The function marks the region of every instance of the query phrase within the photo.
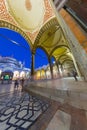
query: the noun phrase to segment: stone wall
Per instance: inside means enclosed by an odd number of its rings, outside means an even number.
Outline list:
[[[65,21],[63,17],[63,16],[58,13],[57,14],[57,18],[63,31],[64,35],[67,40],[68,44],[75,59],[77,64],[78,64],[80,70],[83,77],[84,77],[85,81],[87,81],[87,53],[86,52],[80,44],[79,40],[77,39],[75,35],[72,31],[69,26]]]

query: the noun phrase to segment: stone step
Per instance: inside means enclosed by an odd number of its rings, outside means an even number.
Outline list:
[[[77,90],[79,91],[75,90],[62,90],[49,88],[34,86],[27,86],[24,88],[28,91],[30,91],[34,93],[38,94],[42,96],[44,96],[48,98],[52,99],[56,101],[58,101],[62,103],[67,103],[75,107],[82,109],[87,110],[87,91],[83,91]]]

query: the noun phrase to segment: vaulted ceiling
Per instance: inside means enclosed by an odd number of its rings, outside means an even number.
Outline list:
[[[61,62],[63,59],[62,57],[61,59],[60,56],[65,55],[65,59],[70,60],[71,58],[67,55],[70,51],[67,41],[64,36],[63,32],[60,25],[59,24],[55,14],[51,3],[50,0],[20,0],[22,1],[17,0],[11,1],[13,0],[0,0],[0,27],[9,28],[19,33],[26,39],[30,46],[32,51],[34,51],[39,47],[43,49],[49,57],[53,56],[57,61],[60,58]]]

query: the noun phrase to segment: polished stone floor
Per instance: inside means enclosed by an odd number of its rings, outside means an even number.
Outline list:
[[[30,95],[27,93],[16,91],[15,93],[5,94],[4,96],[0,96],[0,130],[28,130],[31,125],[34,124],[34,123],[39,116],[48,108],[49,104],[45,101],[43,101],[35,97]]]
[[[48,125],[46,129],[47,130],[87,130],[87,122],[86,111],[84,110],[73,107],[71,105],[67,104],[61,104],[58,108],[58,109]]]
[[[78,81],[75,81],[73,77],[69,77],[71,78],[65,78],[53,80],[44,81],[44,80],[37,82],[38,81],[34,82],[30,82],[26,87],[26,89],[28,89],[33,92],[49,98],[60,102],[63,103],[67,103],[77,108],[83,109],[87,111],[87,82],[84,81],[79,78],[78,77]]]
[[[26,85],[25,92],[21,92],[21,85],[18,89],[14,89],[14,85],[12,84],[7,84],[0,85],[0,130],[87,130],[87,82],[83,82],[80,78],[77,83],[73,78],[65,78],[63,79],[53,80],[33,82],[30,82]]]
[[[68,114],[62,111],[58,110],[57,111],[53,118],[49,124],[46,130],[58,130],[56,129],[61,130],[70,130],[71,118],[72,117]]]
[[[52,118],[48,124],[45,128],[39,129],[40,130],[87,130],[87,82],[85,82],[81,79],[79,77],[77,82],[73,79],[75,78],[64,78],[62,79],[53,80],[34,82],[30,82],[28,86],[26,86],[26,89],[37,94],[41,95],[53,100],[54,102],[55,100],[58,107],[55,113]]]

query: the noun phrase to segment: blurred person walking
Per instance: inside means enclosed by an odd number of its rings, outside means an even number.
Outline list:
[[[17,78],[14,82],[14,88],[17,88],[18,90],[19,84],[18,80]]]
[[[74,69],[72,72],[72,73],[75,80],[76,81],[78,81],[77,77],[77,73]]]
[[[21,80],[22,91],[23,91],[24,85],[24,81],[25,81],[23,77]]]

